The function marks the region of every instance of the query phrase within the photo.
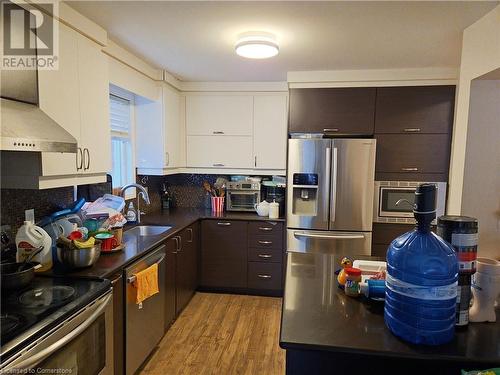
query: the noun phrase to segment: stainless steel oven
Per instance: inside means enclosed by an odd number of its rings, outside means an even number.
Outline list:
[[[112,292],[109,291],[73,314],[2,364],[1,373],[56,373],[49,370],[62,371],[57,373],[99,375],[113,375],[113,325]]]
[[[374,216],[373,221],[379,223],[400,223],[402,224],[415,223],[413,212],[414,195],[416,187],[425,182],[407,181],[375,181],[374,198]],[[426,182],[435,184],[437,186],[436,209],[436,217],[443,216],[445,212],[446,196],[446,190],[447,184],[444,182]],[[398,204],[396,202],[403,200]],[[432,224],[435,224],[435,219]]]
[[[244,181],[232,181],[228,182],[227,191],[227,198],[226,207],[227,211],[255,211],[255,204],[260,203],[261,197],[261,184],[256,182]]]

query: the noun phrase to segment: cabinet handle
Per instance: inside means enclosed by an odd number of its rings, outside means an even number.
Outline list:
[[[85,160],[85,155],[87,156],[86,158],[87,162],[84,167],[84,170],[88,170],[90,167],[90,153],[88,149],[89,148],[84,148],[83,152],[84,158]]]
[[[422,130],[419,128],[406,128],[405,127],[404,132],[419,132]]]
[[[260,258],[264,258],[269,259],[267,258],[272,258],[272,255],[266,254],[258,254],[259,259]]]
[[[192,243],[194,238],[193,236],[193,232],[192,228],[187,228],[188,233],[190,233],[190,237],[187,242]]]
[[[229,222],[217,222],[217,225],[222,226],[229,226],[232,224]]]
[[[178,238],[178,244],[177,253],[180,253],[182,249],[182,238],[181,236],[177,236]]]
[[[257,156],[255,156],[254,159],[254,167],[257,167]]]
[[[327,133],[330,132],[339,132],[339,128],[325,128],[324,127],[323,132]]]
[[[414,172],[418,171],[418,168],[414,167],[405,167],[401,168],[402,171],[409,172]]]
[[[76,161],[76,167],[77,171],[81,170],[83,166],[83,153],[81,148],[79,146],[78,148],[78,152],[80,159],[80,163],[78,163],[78,156],[77,154]]]
[[[177,254],[179,249],[179,238],[180,237],[176,236],[172,238],[174,239],[172,240],[174,240],[176,244],[175,247],[175,251],[171,252],[174,254]]]
[[[264,231],[271,231],[274,229],[270,227],[259,227],[259,230]]]
[[[214,136],[215,135],[220,135],[225,133],[222,131],[213,131]]]
[[[213,166],[216,167],[224,167],[224,164],[220,163],[214,163]]]
[[[259,240],[258,243],[261,244],[268,245],[272,244],[272,241],[265,241]]]
[[[169,156],[169,152],[166,152],[165,157],[166,155],[166,166],[169,166],[170,159]]]
[[[267,279],[271,279],[272,277],[271,275],[263,274],[258,274],[257,276],[260,278]]]
[[[120,275],[116,277],[112,280],[111,281],[111,285],[114,286],[122,279],[122,276]]]

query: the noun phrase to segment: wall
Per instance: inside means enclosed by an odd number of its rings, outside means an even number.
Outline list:
[[[500,6],[498,6],[464,31],[460,71],[452,145],[452,150],[449,181],[449,192],[447,214],[460,214],[462,207],[462,199],[467,140],[468,135],[470,92],[472,80],[500,68]]]
[[[467,142],[466,147],[467,151],[465,160],[464,177],[461,212],[465,215],[476,217],[479,221],[479,247],[478,252],[480,256],[500,258],[500,139],[500,80],[475,80],[471,84]]]

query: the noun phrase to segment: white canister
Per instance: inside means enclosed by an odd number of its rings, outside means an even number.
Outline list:
[[[279,203],[275,202],[275,200],[273,200],[273,202],[269,204],[269,218],[272,219],[278,219],[279,217]]]

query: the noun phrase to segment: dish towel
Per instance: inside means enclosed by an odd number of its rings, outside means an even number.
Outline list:
[[[143,301],[152,296],[159,293],[158,280],[158,264],[155,263],[149,267],[135,274],[136,278],[133,284],[137,291],[136,298],[136,303],[140,305]]]

